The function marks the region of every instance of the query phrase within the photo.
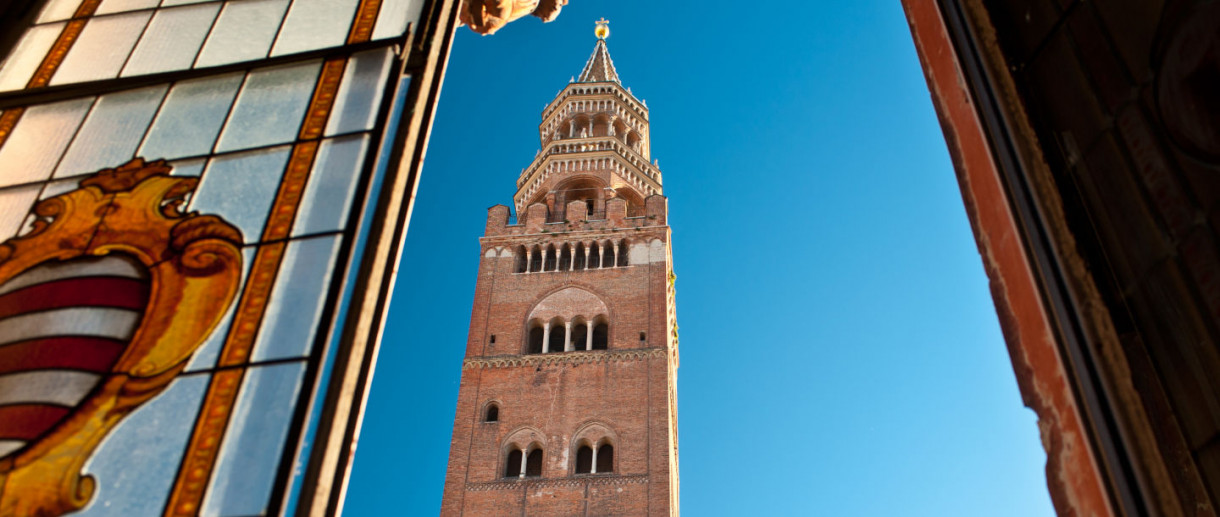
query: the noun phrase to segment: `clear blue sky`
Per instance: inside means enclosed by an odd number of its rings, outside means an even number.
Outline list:
[[[486,207],[511,203],[515,179],[537,152],[539,112],[582,66],[594,47],[593,21],[603,16],[611,21],[610,51],[624,83],[650,106],[653,157],[659,158],[670,203],[682,359],[678,378],[682,509],[688,516],[1052,516],[1035,416],[1021,402],[954,174],[898,0],[799,4],[714,2],[573,0],[553,24],[526,18],[487,38],[460,28],[452,53],[345,506],[348,516],[435,515],[439,510]]]

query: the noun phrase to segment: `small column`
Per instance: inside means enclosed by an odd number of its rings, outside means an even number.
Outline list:
[[[599,448],[599,445],[594,445],[592,449],[592,462],[591,473],[596,475],[597,471],[597,456]]]
[[[523,448],[521,451],[521,461],[520,468],[519,479],[523,479],[526,475],[527,460],[527,456],[526,452]]]
[[[544,326],[544,333],[542,347],[542,353],[549,353],[549,337],[551,329],[551,323],[548,321]]]
[[[586,346],[585,350],[592,350],[593,332],[594,324],[591,322],[586,322],[587,335],[586,338]]]
[[[612,246],[612,255],[615,260],[615,267],[619,267],[620,265],[618,260],[619,256],[619,246],[618,242],[613,242]]]
[[[573,351],[573,346],[571,340],[572,329],[572,325],[571,321],[565,322],[565,346],[564,351]]]

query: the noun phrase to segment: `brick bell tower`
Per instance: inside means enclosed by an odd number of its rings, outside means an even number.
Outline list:
[[[678,357],[670,235],[661,172],[650,160],[648,108],[622,85],[604,41],[610,32],[604,19],[597,24],[595,49],[576,80],[568,84],[542,112],[540,152],[518,180],[514,201],[520,220],[511,225],[509,208],[500,204],[489,209],[458,401],[441,515],[619,516],[678,515],[676,380]]]

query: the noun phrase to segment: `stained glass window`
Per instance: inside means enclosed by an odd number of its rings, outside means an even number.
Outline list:
[[[0,401],[25,401],[45,409],[25,410],[18,425],[0,425],[0,457],[36,463],[51,452],[68,454],[76,465],[25,482],[68,487],[84,473],[95,480],[87,495],[14,489],[0,493],[4,507],[35,514],[52,507],[78,507],[84,515],[240,515],[293,513],[300,503],[335,508],[333,487],[341,486],[351,442],[348,422],[358,417],[360,395],[332,390],[367,376],[376,336],[348,330],[380,324],[386,297],[356,289],[371,282],[388,282],[387,259],[397,252],[397,225],[410,200],[402,185],[414,182],[433,103],[454,17],[450,3],[418,0],[48,0],[31,6],[29,26],[8,22],[4,29],[16,37],[0,69],[0,146],[0,334]],[[93,359],[114,365],[90,370],[38,361],[70,336],[94,336]],[[75,297],[103,296],[136,306],[79,307],[59,294],[56,282],[73,282]],[[89,273],[129,262],[142,272],[129,281],[120,273]],[[144,292],[144,299],[102,287],[126,281]],[[416,30],[422,22],[440,25],[435,31]],[[72,351],[65,361],[88,361]],[[344,460],[322,462],[337,452]]]

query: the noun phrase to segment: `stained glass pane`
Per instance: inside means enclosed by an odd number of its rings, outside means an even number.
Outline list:
[[[77,517],[128,516],[160,516],[166,502],[186,444],[192,430],[202,397],[207,387],[208,375],[178,377],[159,395],[141,406],[118,424],[84,466],[84,472],[93,476],[96,488],[89,505],[79,513],[70,514]]]
[[[80,5],[81,0],[50,0],[44,8],[39,17],[36,23],[44,23],[53,21],[66,20],[71,17]]]
[[[90,172],[123,164],[131,159],[167,89],[165,85],[105,95],[99,98],[77,134],[55,173],[59,177]]]
[[[422,0],[385,0],[382,4],[373,34],[373,39],[394,38],[402,35],[406,30],[408,24],[418,22],[422,6]]]
[[[374,125],[393,55],[391,50],[387,48],[354,54],[347,65],[326,130],[327,135],[372,129]]]
[[[231,103],[245,74],[236,73],[223,76],[180,82],[172,88],[145,141],[138,154],[149,159],[170,158],[207,154],[212,148],[217,135],[226,117]]]
[[[192,357],[185,371],[189,372],[212,368],[215,364],[229,332],[234,314],[242,293],[239,290],[222,319],[206,340],[196,351]],[[252,246],[243,248],[243,271],[240,285],[244,286],[248,274],[256,254],[257,248]]]
[[[208,516],[235,516],[260,515],[264,513],[279,464],[288,428],[300,389],[305,366],[303,361],[269,366],[250,368],[238,397],[203,506],[202,514]]]
[[[340,45],[345,43],[358,0],[295,0],[285,19],[272,51],[271,55],[276,56]]]
[[[316,82],[321,62],[312,61],[307,63],[259,70],[250,73],[235,103],[233,110],[217,145],[217,152],[221,152],[286,142],[294,140],[298,132]]]
[[[120,12],[141,9],[152,8],[158,6],[159,0],[103,0],[95,12],[96,15],[100,15]]]
[[[339,230],[345,227],[353,196],[368,147],[367,134],[325,140],[319,149],[293,230],[294,236]]]
[[[116,77],[152,14],[148,11],[93,18],[88,22],[50,82],[53,85],[111,78]]]
[[[43,180],[47,179],[66,146],[76,131],[94,99],[86,98],[35,106],[27,109],[0,151],[0,186]]]
[[[6,240],[16,235],[26,219],[34,202],[38,197],[42,185],[32,185],[28,186],[11,188],[0,190],[0,241]]]
[[[256,341],[253,356],[253,361],[261,361],[302,356],[308,352],[313,342],[325,302],[334,260],[340,241],[339,235],[293,241],[289,244],[277,278],[286,279],[276,283]]]
[[[216,3],[161,10],[153,18],[126,66],[121,75],[128,76],[191,68],[202,43],[222,4]]]
[[[266,57],[269,48],[276,34],[289,0],[246,0],[227,2],[216,23],[196,63],[200,67],[224,64]]]
[[[64,23],[53,24],[34,27],[26,32],[22,39],[0,69],[0,90],[14,90],[24,88],[36,70],[63,29]]]
[[[246,242],[255,242],[260,239],[265,222],[291,149],[289,146],[283,146],[215,158],[209,164],[190,204],[190,209],[219,216],[238,227],[242,232]]]
[[[170,162],[172,169],[170,174],[174,176],[201,176],[207,161],[204,157],[193,159],[181,160]]]

